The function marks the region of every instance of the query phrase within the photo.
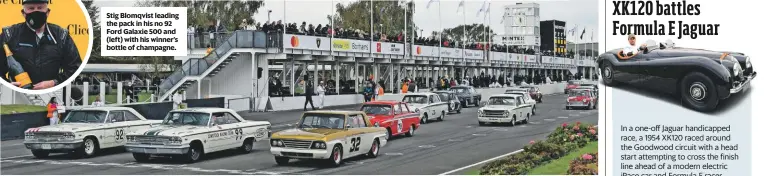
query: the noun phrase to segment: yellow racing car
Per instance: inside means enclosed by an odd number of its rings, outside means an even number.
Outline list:
[[[290,159],[313,159],[326,160],[333,166],[338,166],[343,162],[341,160],[361,155],[366,155],[373,158],[377,157],[380,149],[387,143],[386,128],[376,127],[369,122],[370,118],[364,112],[358,111],[310,111],[304,113],[300,120],[295,128],[277,132],[272,134],[270,141],[271,147],[270,151],[274,156],[278,165],[287,165]]]

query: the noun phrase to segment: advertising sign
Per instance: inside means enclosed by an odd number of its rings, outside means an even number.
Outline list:
[[[465,57],[468,59],[475,59],[482,60],[484,56],[483,57],[484,52],[481,50],[465,50]]]
[[[525,62],[534,63],[538,62],[537,61],[537,56],[535,55],[525,55]]]
[[[438,57],[439,53],[437,47],[427,46],[417,45],[413,45],[413,55],[416,56],[436,57]]]
[[[315,50],[323,50],[330,51],[330,39],[326,37],[307,36],[299,35],[285,34],[283,40],[283,46],[286,48],[298,49]]]
[[[335,51],[354,52],[369,53],[370,51],[370,42],[368,41],[355,40],[343,39],[334,39],[333,42],[333,50]]]
[[[405,45],[396,43],[376,42],[372,42],[371,49],[374,53],[387,54],[391,54],[402,55],[405,53],[404,50],[404,46]]]
[[[499,52],[490,52],[490,54],[489,58],[490,58],[494,61],[509,61],[508,57],[507,59],[508,54],[507,53]]]
[[[551,62],[553,58],[552,56],[542,56],[541,59],[541,63],[547,63],[545,64],[550,63],[551,63]]]
[[[445,48],[445,47],[440,49],[440,57],[449,58],[463,58],[462,51],[462,49],[454,48]]]

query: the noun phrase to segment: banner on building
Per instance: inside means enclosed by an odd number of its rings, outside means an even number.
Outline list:
[[[286,48],[296,49],[317,50],[321,50],[330,51],[330,39],[326,37],[308,36],[300,35],[284,34],[283,45]]]
[[[335,51],[352,52],[369,53],[370,51],[370,42],[368,41],[357,40],[341,39],[334,39],[333,42],[333,50]]]
[[[484,58],[484,52],[481,50],[465,50],[465,55],[466,59],[472,59],[483,60]]]
[[[403,44],[394,43],[380,42],[372,42],[371,46],[374,53],[387,54],[403,55],[405,53],[404,46]]]
[[[440,49],[440,57],[447,58],[463,58],[462,51],[462,49],[454,48],[446,48],[444,47]]]
[[[534,63],[538,62],[537,61],[537,56],[535,55],[525,55],[525,62]]]
[[[434,57],[438,57],[439,53],[438,51],[438,47],[428,46],[417,45],[413,45],[413,56],[417,56]]]

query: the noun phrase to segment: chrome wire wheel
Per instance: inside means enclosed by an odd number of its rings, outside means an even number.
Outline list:
[[[697,101],[701,101],[705,99],[707,90],[706,86],[703,83],[699,82],[693,82],[689,88],[690,96],[690,97]]]

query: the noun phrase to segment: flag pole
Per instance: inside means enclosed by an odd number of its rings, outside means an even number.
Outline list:
[[[373,9],[374,3],[373,5],[373,0],[370,0],[369,7],[370,5],[370,39],[368,39],[372,42],[373,41],[374,33],[373,24],[374,26],[373,21],[374,23],[373,18]],[[371,53],[372,55],[372,51],[371,49]]]
[[[463,47],[462,45],[463,53],[463,61],[466,62],[466,43],[467,39],[466,22],[466,5],[465,0],[462,0],[463,19],[463,36],[462,40]]]
[[[408,2],[407,0],[403,0],[405,6],[404,9],[404,26],[402,39],[405,45],[407,42],[407,40],[405,39],[407,35],[407,10]]]

